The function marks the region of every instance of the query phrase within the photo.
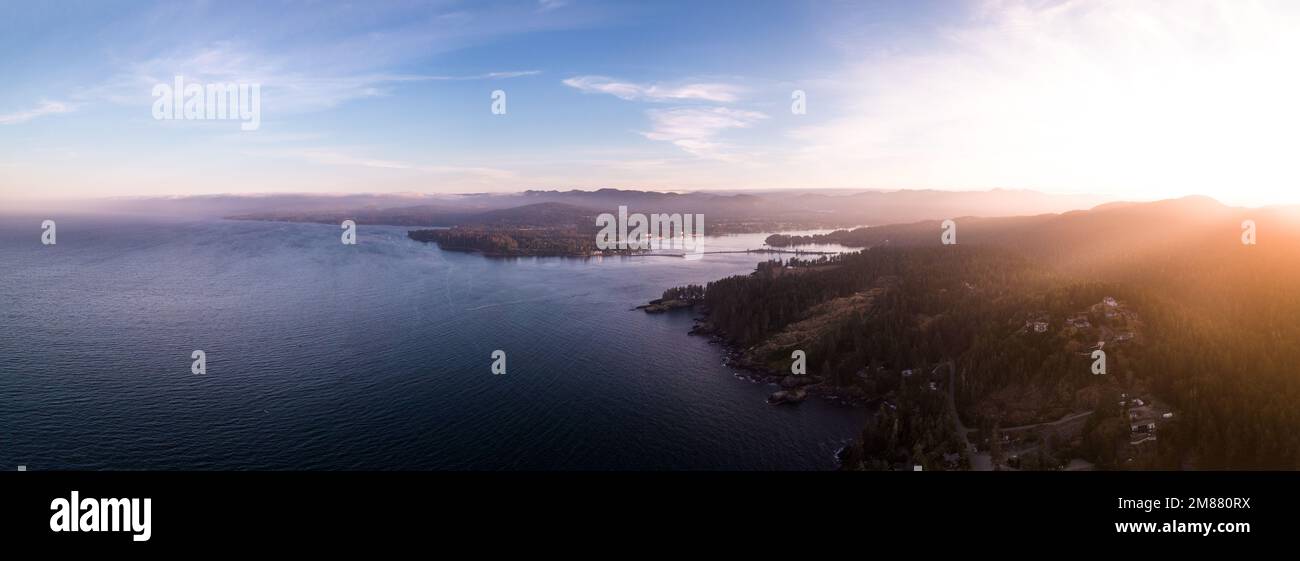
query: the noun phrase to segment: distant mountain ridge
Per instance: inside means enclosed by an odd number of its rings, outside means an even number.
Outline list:
[[[1030,191],[868,191],[839,194],[792,191],[749,193],[669,192],[611,189],[526,192],[508,194],[476,194],[441,198],[421,204],[382,206],[372,203],[354,207],[319,208],[315,203],[304,209],[285,207],[224,214],[235,219],[333,223],[348,217],[365,223],[413,226],[481,225],[501,222],[503,216],[514,216],[505,222],[552,226],[577,226],[576,222],[605,212],[614,213],[623,205],[631,212],[704,214],[711,223],[763,222],[773,226],[799,229],[893,223],[945,218],[953,215],[974,216],[1001,216],[1061,212],[1094,206],[1104,201],[1088,195],[1053,195]],[[526,212],[538,212],[538,217],[524,218]]]
[[[1300,223],[1294,219],[1300,212],[1296,207],[1272,207],[1253,209],[1227,206],[1209,197],[1192,196],[1183,198],[1141,203],[1120,202],[1101,204],[1091,209],[1029,216],[985,217],[953,216],[958,245],[993,246],[1077,268],[1128,255],[1133,259],[1166,259],[1170,256],[1207,255],[1240,249],[1243,221],[1252,219],[1260,235],[1277,240],[1300,240]],[[915,247],[940,245],[944,220],[933,219],[922,221],[837,231],[822,235],[793,238],[779,235],[769,236],[768,243],[777,247],[807,243],[836,243],[852,247],[902,246]]]

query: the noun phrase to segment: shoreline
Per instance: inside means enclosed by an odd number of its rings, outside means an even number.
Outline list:
[[[832,404],[860,409],[881,398],[863,395],[857,389],[828,385],[820,376],[812,375],[798,376],[772,370],[766,366],[752,361],[745,353],[709,324],[706,317],[698,316],[693,318],[694,326],[686,334],[690,336],[706,337],[709,344],[719,346],[724,354],[723,364],[731,370],[734,377],[751,383],[768,385],[780,388],[769,396],[767,401],[769,405],[797,404],[814,396]],[[646,313],[661,313],[666,310],[652,312],[647,309]]]

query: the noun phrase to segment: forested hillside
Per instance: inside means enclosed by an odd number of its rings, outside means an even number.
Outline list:
[[[787,361],[794,344],[807,351],[810,373],[836,384],[878,393],[899,390],[878,374],[952,360],[957,366],[956,402],[968,425],[1014,424],[1054,419],[1071,412],[1094,410],[1123,392],[1149,391],[1179,410],[1179,421],[1160,437],[1157,454],[1147,467],[1247,468],[1294,468],[1300,465],[1300,243],[1300,231],[1290,209],[1248,211],[1194,198],[1145,204],[1107,205],[1090,211],[1016,218],[957,219],[957,245],[941,245],[939,221],[837,232],[817,239],[774,241],[848,243],[869,249],[821,263],[770,263],[753,275],[727,278],[708,284],[704,300],[710,325],[739,347],[769,354],[759,360]],[[872,303],[802,337],[782,331],[807,322],[821,304],[870,291]],[[1088,349],[1105,347],[1108,368],[1105,376],[1091,373]],[[1094,460],[1106,468],[1119,461],[1105,442],[1092,444]],[[1243,220],[1255,221],[1257,244],[1242,244]],[[1099,304],[1109,297],[1115,307]]]

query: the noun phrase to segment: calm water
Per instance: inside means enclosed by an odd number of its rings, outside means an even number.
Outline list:
[[[862,412],[812,400],[796,407],[769,407],[763,400],[774,389],[737,379],[722,363],[722,351],[703,338],[688,336],[690,313],[650,315],[630,310],[670,287],[749,272],[762,255],[711,255],[694,262],[671,258],[535,259],[502,260],[448,252],[406,239],[405,228],[361,226],[358,246],[343,246],[338,226],[220,221],[172,221],[69,217],[58,219],[58,245],[40,246],[40,218],[0,218],[0,466],[57,469],[822,469],[834,467],[833,452],[860,429]],[[708,250],[759,247],[764,235],[708,238]],[[507,352],[508,374],[494,377],[489,368],[495,349]],[[207,352],[207,375],[190,374],[191,352]]]

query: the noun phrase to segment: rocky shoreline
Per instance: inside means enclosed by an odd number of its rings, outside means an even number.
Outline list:
[[[707,309],[703,309],[701,316],[694,317],[694,326],[687,334],[709,338],[709,343],[723,347],[725,357],[723,364],[734,369],[733,374],[738,378],[752,382],[780,386],[766,399],[769,404],[776,405],[801,403],[811,396],[816,396],[833,403],[854,407],[863,407],[875,398],[864,394],[860,388],[836,386],[825,382],[822,377],[814,375],[797,375],[774,370],[751,357],[742,349],[738,348],[728,341],[724,334],[715,328],[707,319]],[[659,298],[633,308],[651,314],[657,314],[679,309],[696,309],[699,302],[695,300],[668,298]]]
[[[742,350],[732,344],[703,317],[695,317],[695,325],[687,334],[709,338],[709,342],[723,348],[725,356],[723,364],[733,368],[733,374],[738,378],[752,382],[780,386],[778,390],[769,395],[767,402],[772,405],[795,404],[805,401],[809,396],[816,396],[835,404],[853,407],[864,407],[873,400],[859,389],[830,385],[817,375],[797,375],[776,371],[752,359]]]
[[[638,306],[635,308],[652,314],[665,312],[676,309],[691,308],[695,307],[695,302],[682,299],[661,299],[652,300],[646,304]]]

